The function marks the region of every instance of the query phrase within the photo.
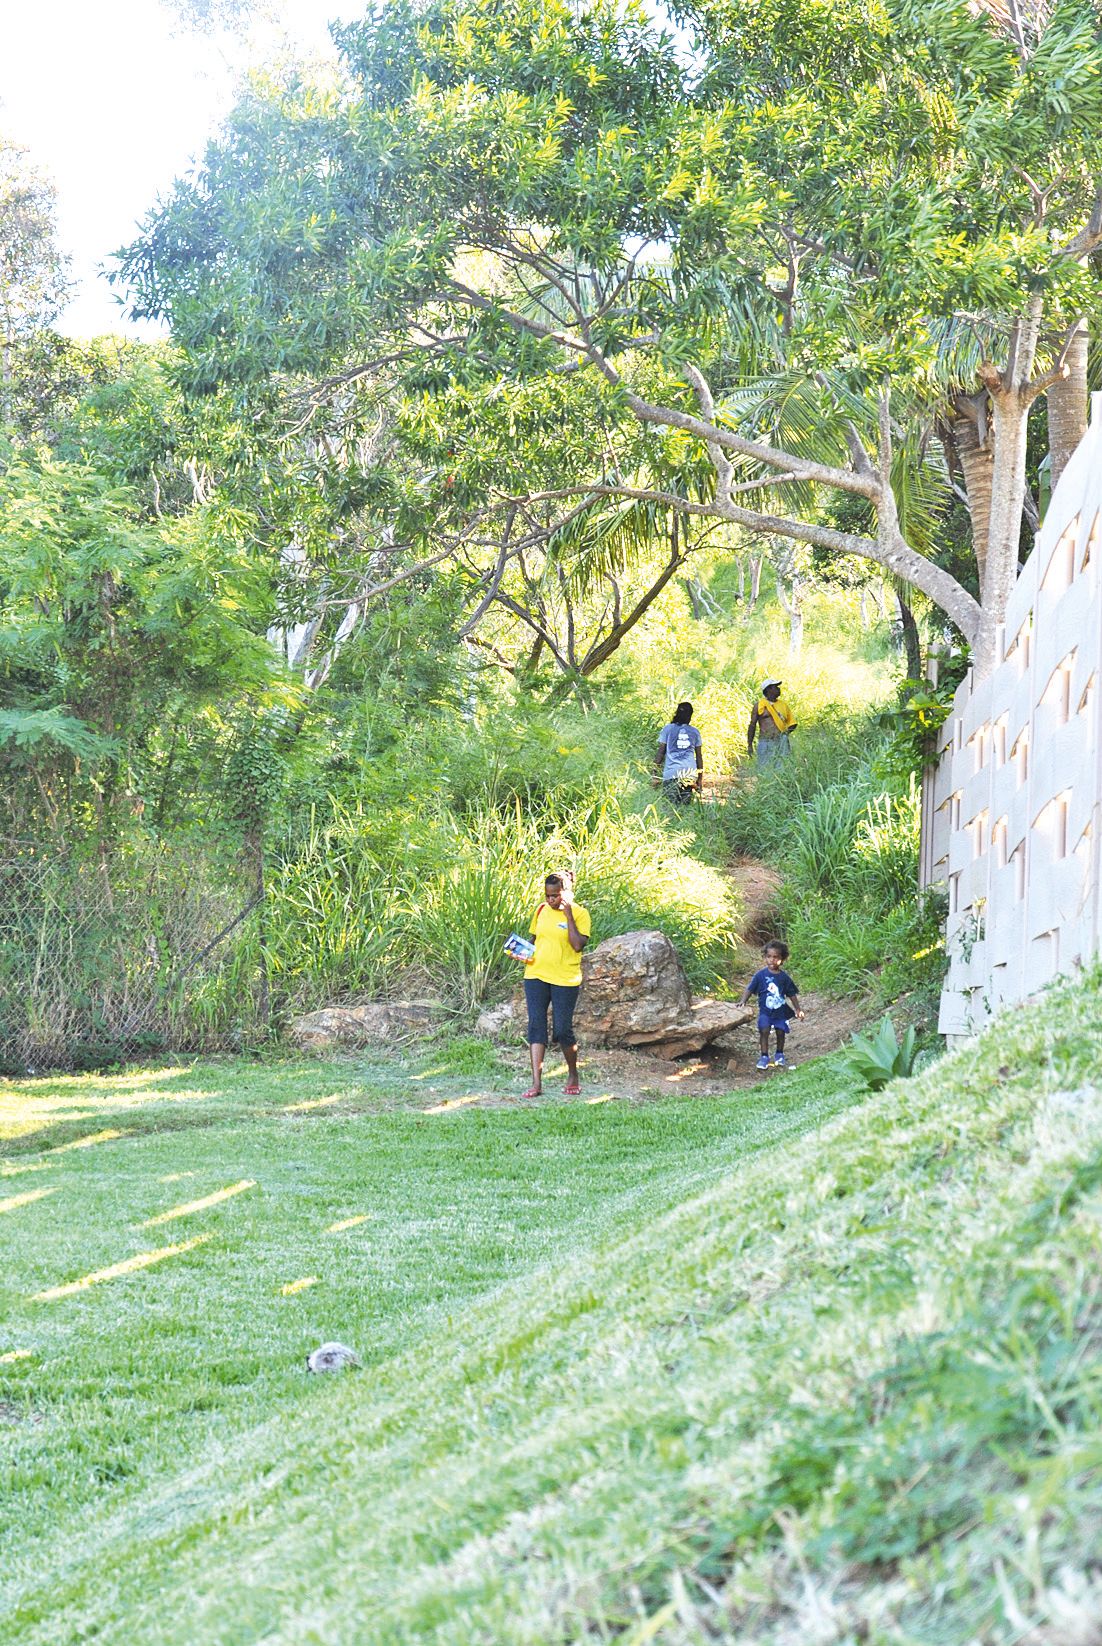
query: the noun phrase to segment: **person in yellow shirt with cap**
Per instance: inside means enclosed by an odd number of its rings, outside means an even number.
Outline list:
[[[532,1083],[524,1098],[539,1096],[542,1090],[542,1068],[548,1040],[548,1008],[551,1008],[553,1036],[564,1056],[569,1076],[563,1094],[571,1097],[580,1093],[573,1014],[582,981],[581,955],[591,933],[590,913],[573,899],[572,875],[565,870],[546,876],[543,899],[533,915],[530,927],[535,951],[525,963],[525,992],[528,1020],[527,1036],[531,1058]]]
[[[747,735],[748,755],[753,756],[757,738],[757,767],[763,769],[788,756],[790,752],[789,736],[796,726],[794,718],[780,694],[781,680],[769,677],[762,684],[760,695],[751,714]]]

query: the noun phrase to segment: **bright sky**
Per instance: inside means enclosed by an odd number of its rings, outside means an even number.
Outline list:
[[[57,188],[59,240],[73,258],[74,296],[59,328],[76,337],[136,328],[125,321],[114,293],[97,269],[129,240],[147,210],[202,153],[206,140],[232,105],[235,80],[249,54],[236,42],[183,34],[159,0],[23,0],[5,8],[0,75],[0,133],[28,149],[35,164],[51,176]],[[332,51],[325,26],[330,17],[363,14],[355,0],[278,0],[280,22],[297,49],[314,56]],[[275,37],[269,33],[252,51],[272,49]]]

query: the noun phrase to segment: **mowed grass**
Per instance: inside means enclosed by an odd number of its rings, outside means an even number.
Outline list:
[[[814,1065],[730,1099],[418,1111],[472,1092],[472,1076],[435,1064],[329,1069],[197,1067],[148,1085],[157,1101],[114,1108],[110,1080],[22,1088],[12,1105],[61,1104],[11,1145],[0,1200],[46,1186],[55,1192],[0,1214],[6,1256],[3,1344],[27,1357],[0,1365],[8,1512],[1,1553],[6,1641],[358,1646],[362,1643],[770,1643],[1087,1646],[1102,1622],[1102,1027],[1097,975],[995,1025],[982,1042],[873,1097],[854,1094],[837,1062]],[[34,1303],[32,1294],[203,1233],[204,1243],[65,1296]],[[356,1345],[364,1371],[313,1380],[301,1368],[306,1348],[331,1335]],[[130,1135],[50,1154],[72,1126]],[[230,1197],[143,1229],[149,1218],[232,1187]],[[343,1081],[340,1103],[287,1114],[286,1105],[329,1097]]]
[[[10,1084],[0,1088],[0,1453],[4,1476],[0,1577],[14,1639],[82,1639],[75,1617],[96,1609],[86,1584],[113,1586],[119,1528],[128,1549],[137,1526],[178,1523],[181,1503],[200,1509],[210,1498],[194,1471],[217,1479],[228,1448],[315,1410],[331,1415],[334,1389],[304,1371],[307,1350],[334,1336],[357,1347],[366,1370],[343,1380],[344,1400],[370,1396],[380,1367],[447,1338],[468,1306],[486,1307],[510,1281],[539,1299],[546,1278],[647,1216],[660,1216],[699,1182],[713,1181],[747,1151],[813,1123],[852,1099],[845,1086],[814,1071],[750,1099],[478,1108],[471,1100],[501,1100],[520,1086],[484,1043],[461,1040],[414,1057],[263,1067],[234,1062]],[[126,1607],[106,1627],[128,1632]],[[219,1622],[205,1638],[227,1639]]]

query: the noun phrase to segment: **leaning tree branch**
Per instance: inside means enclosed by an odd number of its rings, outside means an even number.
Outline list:
[[[623,378],[601,350],[586,338],[545,324],[502,305],[458,281],[450,281],[451,289],[479,310],[496,313],[511,326],[559,346],[590,362],[612,387],[620,390],[625,404],[643,425],[678,429],[767,466],[791,472],[803,480],[858,494],[876,502],[878,487],[876,478],[804,459],[762,442],[748,439],[717,423],[646,399],[625,387]]]
[[[470,637],[487,609],[492,602],[502,581],[510,555],[509,542],[516,517],[517,509],[512,509],[506,514],[500,548],[494,565],[488,576],[486,590],[472,614],[459,630],[458,639],[465,640]]]
[[[629,612],[616,623],[605,638],[590,647],[580,665],[579,672],[585,677],[593,673],[619,646],[627,634],[641,619],[691,553],[691,548],[680,549],[674,537],[674,547],[669,559],[656,580],[640,598]]]
[[[721,506],[714,501],[699,503],[663,489],[606,484],[585,488],[586,499],[622,497],[661,504],[685,516],[719,519],[741,526],[752,532],[794,540],[874,562],[922,591],[951,618],[966,639],[972,641],[978,627],[981,607],[952,575],[910,547],[896,523],[882,541],[813,523],[751,510],[732,503]],[[526,500],[531,503],[577,494],[572,487],[562,491],[534,494]],[[571,513],[573,518],[587,506],[584,502]],[[561,527],[547,527],[548,535]],[[502,503],[520,501],[502,498]]]
[[[1077,318],[1067,329],[1062,345],[1051,367],[1046,371],[1033,379],[1025,392],[1030,403],[1037,398],[1056,382],[1065,379],[1069,374],[1068,359],[1072,345],[1082,323],[1081,318]]]
[[[1102,243],[1102,183],[1097,189],[1090,216],[1086,225],[1056,252],[1057,257],[1064,259],[1080,260],[1095,251]]]

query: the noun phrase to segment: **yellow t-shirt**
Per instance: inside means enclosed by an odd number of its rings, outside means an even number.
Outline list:
[[[780,698],[773,702],[762,696],[758,701],[757,712],[760,736],[767,740],[783,735],[796,723],[786,702]]]
[[[532,962],[525,969],[525,976],[557,985],[573,986],[582,983],[581,953],[575,950],[569,940],[566,912],[562,907],[555,909],[543,902],[534,915],[529,929],[535,940],[535,952]],[[579,933],[588,937],[591,932],[590,916],[585,908],[576,903],[572,905],[575,924]]]

